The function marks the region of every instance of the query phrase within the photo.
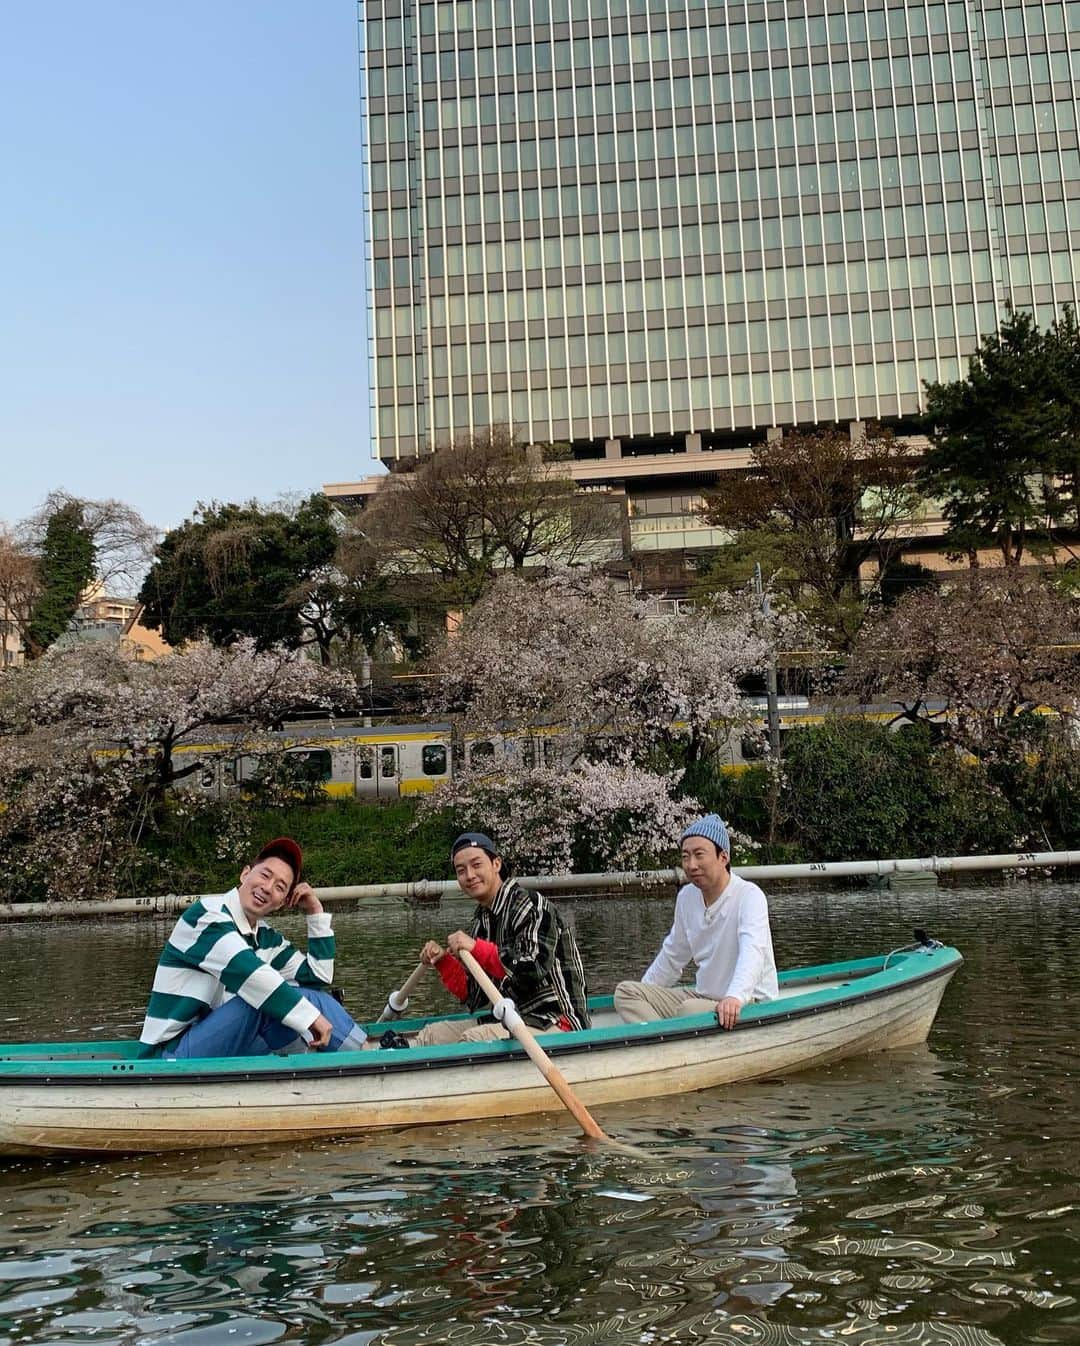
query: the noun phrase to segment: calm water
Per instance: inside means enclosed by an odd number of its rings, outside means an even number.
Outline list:
[[[410,1346],[414,1343],[612,1343],[966,1343],[1080,1342],[1079,939],[1080,885],[1021,884],[914,894],[774,893],[773,929],[781,965],[869,953],[908,942],[913,923],[962,948],[967,962],[952,983],[927,1048],[857,1061],[791,1079],[600,1111],[604,1128],[650,1152],[643,1160],[581,1144],[568,1117],[414,1131],[370,1140],[101,1162],[0,1161],[0,1343],[142,1342],[183,1346],[290,1341]],[[4,966],[0,1039],[24,1040],[134,1032],[165,925],[0,927]],[[376,1013],[386,992],[413,964],[422,939],[462,925],[468,909],[446,906],[436,914],[385,906],[337,916],[343,982],[358,1018]],[[670,900],[568,904],[597,990],[641,970],[668,926]],[[433,983],[414,1004],[442,1005]]]

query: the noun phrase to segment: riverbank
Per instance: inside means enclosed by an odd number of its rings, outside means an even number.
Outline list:
[[[1033,758],[965,759],[920,731],[890,733],[874,723],[846,721],[797,730],[786,737],[780,771],[759,764],[734,775],[702,763],[684,775],[679,789],[730,821],[736,865],[823,863],[844,860],[1070,850],[1080,837],[1080,754],[1074,750]],[[494,827],[490,818],[423,814],[414,798],[381,803],[327,799],[316,792],[311,798],[273,805],[238,799],[213,801],[189,794],[174,794],[140,821],[132,818],[120,865],[100,863],[115,858],[100,835],[88,837],[85,869],[71,893],[54,892],[47,870],[19,865],[20,840],[12,836],[0,850],[0,903],[42,902],[65,896],[86,900],[221,891],[233,885],[240,867],[270,836],[293,835],[305,850],[305,875],[318,888],[447,879],[449,843],[464,827]],[[663,869],[677,863],[677,836],[658,854],[642,849],[626,866],[641,870]],[[592,854],[588,826],[582,825],[578,873],[609,869]],[[530,824],[535,835],[543,831],[545,818],[538,812]],[[519,873],[530,869],[529,856],[514,854]],[[522,799],[519,809],[537,811],[537,801]]]

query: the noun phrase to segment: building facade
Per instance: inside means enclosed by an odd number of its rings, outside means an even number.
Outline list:
[[[1000,0],[891,4],[864,0],[369,0],[361,5],[368,177],[374,452],[388,465],[495,423],[512,423],[523,442],[569,441],[580,458],[743,446],[772,426],[903,417],[919,410],[922,381],[956,379],[979,334],[994,330],[1008,300],[1046,321],[1079,295],[1080,201],[1080,2],[1003,5]]]

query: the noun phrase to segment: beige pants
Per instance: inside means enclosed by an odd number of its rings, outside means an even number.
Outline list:
[[[629,1023],[641,1023],[696,1014],[715,1013],[718,1001],[700,996],[691,988],[668,988],[636,981],[624,981],[617,985],[614,992],[614,1006],[623,1021]]]
[[[414,1037],[412,1045],[418,1047],[449,1045],[461,1042],[485,1042],[508,1038],[510,1034],[498,1023],[476,1024],[468,1020],[454,1022],[450,1021],[437,1021],[426,1026]]]

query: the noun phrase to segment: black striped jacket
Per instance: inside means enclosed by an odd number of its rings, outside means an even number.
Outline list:
[[[513,1000],[520,1015],[531,1027],[548,1028],[564,1016],[574,1029],[590,1027],[585,974],[577,942],[558,911],[541,894],[524,890],[512,878],[504,881],[489,908],[477,907],[471,936],[495,943],[506,975],[498,988]],[[466,1004],[474,1011],[488,1004],[485,995],[470,977]]]

